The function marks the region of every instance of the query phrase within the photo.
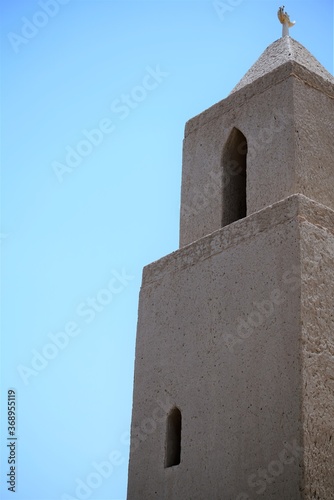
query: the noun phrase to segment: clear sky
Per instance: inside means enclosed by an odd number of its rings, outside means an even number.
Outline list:
[[[16,391],[16,500],[86,499],[125,500],[126,490],[138,297],[143,266],[178,248],[182,145],[185,121],[227,96],[266,47],[282,35],[276,13],[280,4],[270,0],[167,0],[138,1],[118,0],[1,0],[1,252],[2,256],[1,353],[1,416],[6,417],[8,388]],[[298,21],[290,34],[307,48],[329,71],[333,72],[333,0],[290,0],[286,8],[292,20]],[[5,482],[9,473],[6,419],[2,418],[0,497],[14,499]]]

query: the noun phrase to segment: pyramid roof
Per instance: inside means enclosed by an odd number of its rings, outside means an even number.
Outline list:
[[[237,85],[233,89],[231,94],[237,91],[268,73],[290,61],[293,61],[299,64],[308,70],[318,75],[333,84],[334,84],[334,78],[309,51],[301,44],[289,36],[284,36],[271,44],[247,72]]]

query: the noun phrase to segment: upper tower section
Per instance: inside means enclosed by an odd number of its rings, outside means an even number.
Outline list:
[[[186,123],[183,154],[180,235],[180,247],[188,244],[220,228],[296,193],[300,193],[334,210],[334,78],[301,44],[288,36],[284,36],[268,47],[233,90],[229,96]]]

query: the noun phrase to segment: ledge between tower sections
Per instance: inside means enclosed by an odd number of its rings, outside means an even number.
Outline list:
[[[239,220],[179,249],[144,267],[143,272],[142,288],[153,282],[159,281],[166,274],[183,270],[196,263],[206,259],[246,240],[250,239],[262,232],[290,221],[308,222],[312,225],[324,228],[334,235],[334,211],[326,206],[316,202],[300,194],[295,194],[244,218]]]

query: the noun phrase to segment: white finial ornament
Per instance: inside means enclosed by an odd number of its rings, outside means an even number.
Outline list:
[[[280,7],[277,14],[278,18],[282,25],[282,37],[287,36],[289,36],[289,28],[294,26],[295,25],[295,21],[290,21],[289,15],[284,10],[285,6],[281,6],[283,7]]]

